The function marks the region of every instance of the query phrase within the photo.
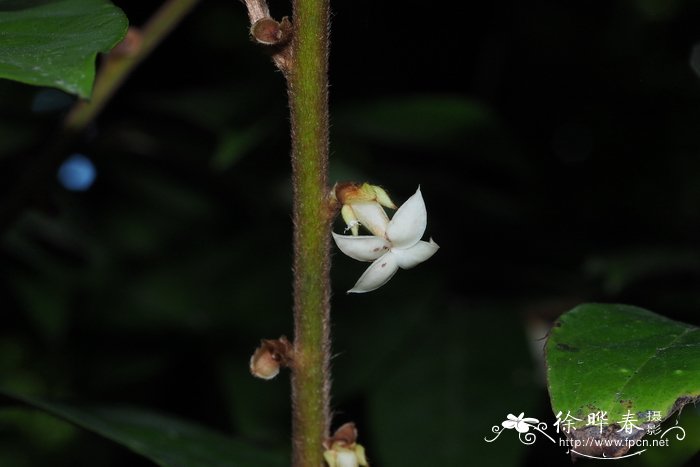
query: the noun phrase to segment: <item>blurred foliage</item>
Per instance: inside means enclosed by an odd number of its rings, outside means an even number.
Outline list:
[[[612,1],[604,3],[462,2],[450,15],[461,27],[421,29],[427,18],[425,2],[357,2],[334,3],[331,70],[332,180],[370,181],[384,186],[401,203],[421,185],[429,215],[428,232],[442,248],[434,257],[373,293],[357,296],[345,294],[366,266],[337,254],[333,264],[334,407],[336,424],[355,420],[372,465],[569,465],[563,450],[539,442],[527,448],[512,438],[489,444],[482,440],[509,412],[554,421],[543,379],[542,344],[549,325],[560,313],[583,301],[629,302],[696,326],[700,279],[700,156],[700,82],[691,60],[700,12],[697,2]],[[285,377],[267,383],[248,376],[248,359],[261,337],[291,336],[291,205],[287,106],[283,78],[248,39],[246,12],[236,1],[204,1],[136,72],[99,119],[71,149],[88,156],[98,169],[94,185],[85,192],[69,192],[53,176],[58,166],[40,156],[71,101],[62,95],[47,95],[40,89],[0,80],[0,200],[11,203],[18,188],[30,189],[33,195],[18,218],[0,219],[7,227],[0,240],[0,267],[3,327],[0,336],[0,386],[45,400],[74,401],[77,407],[143,406],[282,453],[289,450],[289,387]],[[0,414],[0,466],[153,465],[126,450],[8,402]],[[135,25],[142,24],[160,2],[116,1]],[[17,186],[20,173],[49,173],[30,187]],[[663,465],[663,448],[661,459],[644,455],[647,465]],[[286,6],[276,3],[271,8],[281,17]]]
[[[46,402],[39,399],[6,393],[5,396],[33,405],[79,426],[98,433],[105,437],[125,446],[162,466],[183,467],[201,465],[223,467],[246,466],[253,464],[263,466],[285,466],[285,456],[266,451],[221,435],[196,425],[153,413],[126,407],[108,408],[77,409],[64,405]],[[52,428],[51,435],[44,438],[55,444],[72,435],[72,427],[56,420],[48,419],[32,424],[31,428],[40,427],[38,431],[42,432],[47,428]],[[15,412],[6,411],[7,416],[15,415]]]

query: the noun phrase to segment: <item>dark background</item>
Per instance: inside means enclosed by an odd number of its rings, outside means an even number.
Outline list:
[[[421,187],[428,209],[428,232],[442,248],[433,258],[410,271],[400,271],[385,287],[365,295],[345,295],[366,266],[333,251],[333,402],[336,425],[355,420],[373,465],[538,465],[545,461],[569,465],[564,450],[543,443],[525,449],[512,436],[487,445],[482,439],[511,412],[554,422],[544,383],[540,348],[549,322],[578,303],[594,301],[628,303],[697,325],[700,293],[700,2],[673,0],[433,2],[333,1],[331,73],[331,181],[369,181],[386,187],[399,204]],[[2,219],[0,307],[0,376],[3,387],[81,404],[130,404],[180,416],[283,452],[289,449],[289,400],[286,376],[266,383],[248,376],[247,361],[260,338],[291,334],[291,211],[288,121],[284,80],[260,48],[249,42],[244,6],[235,1],[204,1],[132,76],[110,105],[67,154],[85,153],[97,167],[96,183],[86,192],[69,191],[55,178],[56,167],[39,157],[70,101],[56,92],[0,81],[0,191],[6,203],[14,199],[19,174],[48,172],[25,187],[34,195],[17,216]],[[0,466],[151,465],[118,446],[37,413],[8,408],[0,411]],[[117,1],[135,26],[143,23],[159,2]],[[276,0],[270,4],[276,17],[289,13],[287,2]],[[662,465],[673,465],[670,450]]]

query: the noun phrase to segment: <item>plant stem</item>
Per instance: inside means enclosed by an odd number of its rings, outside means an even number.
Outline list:
[[[329,0],[293,0],[292,67],[287,73],[291,120],[293,184],[294,190],[294,315],[295,319],[294,362],[292,374],[293,436],[293,466],[298,467],[318,467],[323,465],[322,441],[329,436],[330,422],[330,338],[329,325],[330,303],[330,224],[327,177],[328,165],[328,46]]]

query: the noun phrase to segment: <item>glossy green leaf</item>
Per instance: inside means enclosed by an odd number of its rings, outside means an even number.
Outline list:
[[[583,304],[561,316],[552,329],[546,345],[546,357],[549,391],[554,412],[570,413],[581,421],[574,421],[573,427],[579,428],[587,425],[587,414],[599,411],[606,411],[609,424],[620,423],[629,412],[637,421],[637,427],[649,421],[649,412],[659,412],[663,421],[684,405],[700,398],[700,328],[672,320],[640,308],[624,305],[600,304]]]
[[[121,10],[105,0],[0,0],[0,28],[2,32],[0,44],[0,77],[40,86],[54,87],[86,98],[90,96],[95,75],[95,60],[98,52],[107,52],[123,38],[128,26],[127,18]]]
[[[164,467],[224,467],[249,466],[272,467],[283,466],[287,463],[285,457],[225,436],[219,433],[189,422],[143,410],[130,408],[102,408],[80,409],[62,404],[50,403],[36,398],[17,395],[0,391],[4,396],[26,403],[118,443]]]

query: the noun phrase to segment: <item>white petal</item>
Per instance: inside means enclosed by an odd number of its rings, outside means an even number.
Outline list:
[[[382,286],[391,279],[398,269],[395,256],[392,252],[388,252],[373,262],[362,275],[354,286],[348,293],[362,293],[374,290]]]
[[[404,269],[409,269],[428,259],[438,251],[439,247],[431,238],[429,242],[420,241],[412,247],[408,249],[399,249],[395,248],[391,250],[395,255],[398,266]]]
[[[369,202],[353,202],[351,205],[356,218],[365,227],[374,235],[380,237],[385,237],[385,234],[389,220],[386,213],[379,203],[375,201]]]
[[[347,451],[343,450],[338,452],[336,460],[338,467],[359,467],[359,462],[356,453],[352,451]]]
[[[373,261],[389,251],[390,245],[388,241],[381,237],[369,236],[362,236],[340,235],[333,232],[333,237],[337,245],[342,252],[354,259],[361,261]]]
[[[386,230],[386,237],[392,242],[393,246],[404,249],[409,248],[417,243],[421,238],[425,231],[427,223],[427,214],[425,204],[419,187],[415,194],[410,197],[395,213]]]
[[[502,426],[507,429],[511,429],[515,428],[517,422],[516,421],[508,420],[502,422]]]

